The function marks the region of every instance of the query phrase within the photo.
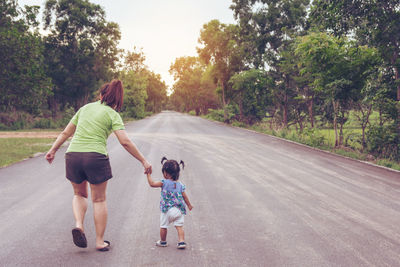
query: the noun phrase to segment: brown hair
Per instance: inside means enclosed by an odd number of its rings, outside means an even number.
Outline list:
[[[122,82],[119,80],[114,79],[109,83],[104,84],[100,89],[101,99],[101,103],[105,102],[106,104],[117,111],[120,111],[122,107],[123,101],[123,89]]]

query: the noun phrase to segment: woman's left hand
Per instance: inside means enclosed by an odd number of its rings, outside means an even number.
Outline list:
[[[150,163],[149,163],[145,160],[144,159],[143,165],[145,170],[144,174],[151,174],[152,172],[152,167]]]

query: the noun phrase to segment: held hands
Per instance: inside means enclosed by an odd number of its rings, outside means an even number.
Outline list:
[[[145,169],[144,174],[151,174],[152,172],[152,168],[151,164],[146,161],[145,159],[142,163],[144,168]]]

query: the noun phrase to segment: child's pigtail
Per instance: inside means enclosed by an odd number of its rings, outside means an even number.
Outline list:
[[[182,165],[182,169],[184,169],[184,162],[181,160],[179,164]]]
[[[164,161],[168,159],[164,156],[161,160],[161,164],[163,164]]]

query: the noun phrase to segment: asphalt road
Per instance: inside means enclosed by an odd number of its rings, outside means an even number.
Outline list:
[[[159,190],[148,186],[141,165],[120,146],[114,136],[110,136],[108,146],[114,177],[109,183],[108,192],[109,221],[105,237],[112,243],[112,250],[105,253],[95,251],[92,209],[90,204],[85,224],[89,246],[85,249],[74,247],[70,233],[74,224],[71,206],[72,188],[64,176],[64,147],[58,152],[54,163],[50,165],[41,157],[33,158],[0,170],[0,266],[400,266],[400,173],[318,151],[268,136],[173,112],[164,112],[149,118],[131,123],[127,127],[128,134],[153,165],[153,177],[161,178],[161,156],[185,161],[186,165],[180,179],[187,187],[187,192],[194,208],[185,218],[186,250],[176,250],[177,235],[175,229],[170,228],[168,235],[169,246],[165,248],[154,247],[159,237]]]

